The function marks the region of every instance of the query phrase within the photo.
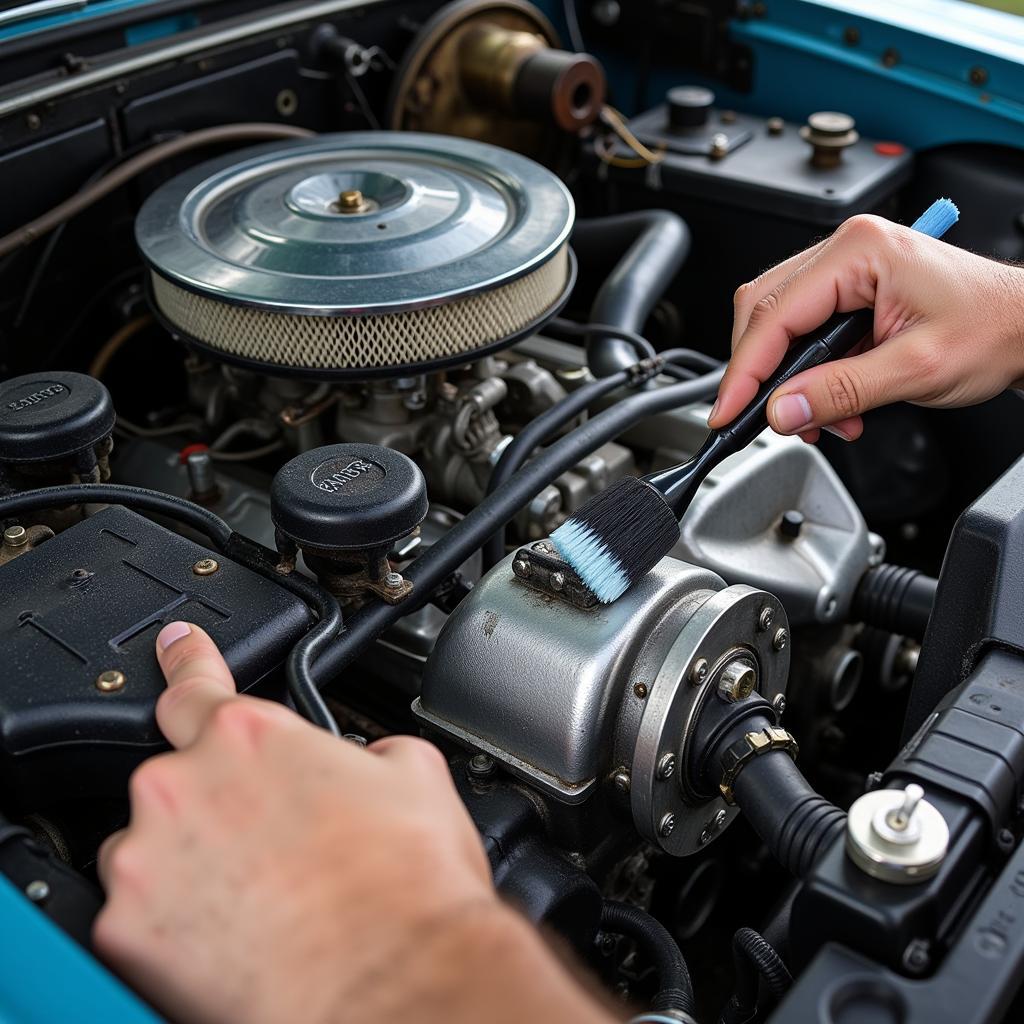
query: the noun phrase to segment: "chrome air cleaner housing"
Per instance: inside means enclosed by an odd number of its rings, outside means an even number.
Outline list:
[[[276,374],[323,378],[403,375],[468,361],[532,332],[562,307],[574,280],[574,262],[567,243],[575,212],[571,196],[557,176],[525,157],[477,141],[416,133],[368,132],[334,134],[256,147],[197,166],[164,184],[147,199],[136,221],[136,238],[150,271],[151,300],[158,315],[174,335],[217,358]]]

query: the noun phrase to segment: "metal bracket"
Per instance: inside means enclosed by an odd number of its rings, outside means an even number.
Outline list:
[[[578,576],[569,564],[558,555],[553,545],[546,541],[539,541],[529,546],[521,548],[517,553],[512,563],[513,572],[518,579],[535,589],[582,610],[591,609],[599,603],[597,597]]]

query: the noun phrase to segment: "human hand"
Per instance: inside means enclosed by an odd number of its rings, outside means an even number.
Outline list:
[[[97,867],[108,898],[93,928],[96,951],[167,1016],[179,1022],[269,1024],[294,1019],[310,1024],[398,1021],[434,1022],[607,1019],[552,958],[532,928],[498,900],[478,833],[455,791],[445,760],[434,746],[413,737],[392,737],[363,748],[320,731],[278,704],[236,694],[229,670],[209,637],[198,627],[172,622],[157,637],[158,658],[169,685],[157,704],[158,724],[175,751],[150,758],[130,778],[130,826],[105,841]]]
[[[732,343],[733,353],[708,424],[715,429],[731,422],[778,366],[792,341],[823,324],[834,313],[874,307],[874,334],[854,355],[799,373],[775,391],[768,404],[769,424],[778,432],[816,441],[823,426],[847,440],[855,440],[863,431],[862,412],[898,400],[926,406],[962,406],[981,402],[1024,380],[1024,269],[989,260],[875,216],[857,216],[844,223],[831,237],[779,264],[736,292]]]

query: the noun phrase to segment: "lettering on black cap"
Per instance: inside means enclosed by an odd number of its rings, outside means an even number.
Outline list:
[[[385,470],[375,462],[359,458],[353,459],[344,458],[325,461],[312,472],[311,481],[316,488],[332,494],[363,494],[376,488],[384,479],[386,475]]]
[[[59,396],[66,397],[69,390],[62,384],[56,383],[40,382],[33,391],[5,404],[9,412],[18,412]]]

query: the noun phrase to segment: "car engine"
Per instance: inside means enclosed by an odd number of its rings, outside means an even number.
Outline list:
[[[602,605],[548,540],[553,531],[610,483],[682,462],[701,446],[729,347],[734,289],[859,213],[911,220],[926,197],[950,193],[966,214],[952,241],[1007,260],[1023,257],[1021,150],[1005,144],[920,146],[824,107],[809,85],[778,109],[752,95],[750,53],[729,36],[729,21],[771,24],[764,4],[580,4],[579,19],[520,0],[380,0],[260,7],[222,0],[191,14],[83,21],[13,39],[0,92],[0,176],[9,197],[0,239],[0,645],[0,873],[83,948],[102,898],[94,873],[98,844],[127,821],[130,772],[165,746],[153,710],[164,684],[152,650],[158,629],[176,618],[198,623],[218,642],[241,690],[281,701],[350,742],[421,733],[442,747],[505,898],[570,945],[609,990],[677,1021],[1002,1022],[1021,1012],[1024,734],[1024,463],[1018,460],[1024,405],[1016,392],[959,412],[900,406],[873,412],[857,445],[826,435],[818,446],[768,432],[710,473],[685,516],[672,553],[617,600]],[[693,978],[690,1003],[672,1002],[671,966]]]

